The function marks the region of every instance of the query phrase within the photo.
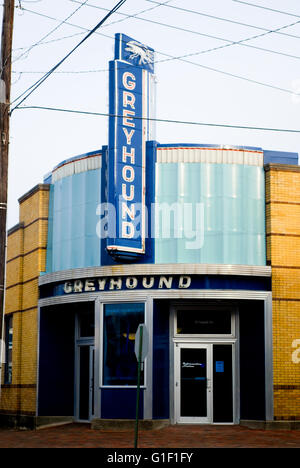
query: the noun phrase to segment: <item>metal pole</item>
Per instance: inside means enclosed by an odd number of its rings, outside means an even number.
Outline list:
[[[142,356],[143,336],[143,328],[141,325],[140,330],[139,353],[138,354],[138,377],[137,388],[136,407],[136,411],[135,432],[135,437],[134,446],[135,450],[137,448],[138,440],[138,427],[139,411],[140,391],[141,372]]]

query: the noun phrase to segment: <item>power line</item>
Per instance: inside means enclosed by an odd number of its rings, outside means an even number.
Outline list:
[[[273,89],[279,91],[280,91],[291,94],[297,96],[298,94],[290,90],[265,83],[255,80],[239,75],[234,74],[229,72],[200,64],[195,62],[192,62],[183,58],[178,58],[179,60],[199,67],[207,70],[216,72],[227,76],[232,77],[248,82]],[[176,59],[176,57],[174,57],[170,56],[170,60]]]
[[[153,10],[161,6],[165,6],[173,0],[168,0],[163,3],[160,3],[153,7],[143,10],[131,15],[123,15],[126,16],[125,18],[110,22],[104,26],[107,27],[121,22],[126,20],[130,18],[135,18],[139,15]],[[80,3],[73,0],[69,0],[73,3]],[[103,8],[103,10],[107,10],[105,9]]]
[[[120,0],[109,12],[90,32],[59,62],[40,79],[29,88],[16,98],[13,102],[15,102],[21,98],[25,94],[29,91],[27,95],[11,110],[11,114],[14,109],[24,102],[51,74],[75,52],[91,35],[97,31],[106,20],[128,0]]]
[[[177,56],[177,57],[161,52],[157,51],[155,52],[159,54],[169,58],[159,61],[162,62],[166,62],[172,60],[178,60],[201,68],[228,76],[234,78],[272,89],[294,95],[298,95],[294,91],[279,87],[273,85],[248,78],[247,77],[227,72],[226,71],[203,65],[193,61],[187,60],[183,57],[189,57],[198,55],[207,52],[203,51],[194,53],[186,54],[182,56]],[[34,14],[56,21],[61,21],[56,18],[51,17],[51,16],[35,12],[31,10],[25,9],[27,11]],[[73,27],[86,31],[90,31],[90,30],[81,26],[69,22],[65,23]],[[114,37],[96,31],[95,34],[114,40]],[[95,72],[104,72],[108,70],[98,70]],[[93,72],[92,70],[87,72]],[[215,50],[216,48],[212,49]],[[224,46],[219,47],[225,47]]]
[[[167,7],[165,8],[169,8],[194,14],[220,21],[226,22],[237,25],[256,29],[264,31],[270,31],[267,29],[259,26],[241,22],[227,18],[220,17],[208,14],[203,13],[195,10],[192,10],[172,5],[166,5],[158,2],[154,0],[145,0],[148,2],[161,5]],[[282,35],[293,38],[300,39],[300,36],[295,35],[276,31],[273,32],[276,34]],[[75,0],[71,0],[69,1],[73,1]]]
[[[289,58],[300,59],[300,57],[293,55],[256,46],[244,43],[273,33],[282,30],[300,23],[300,20],[290,24],[281,27],[274,30],[269,30],[259,35],[252,36],[248,38],[238,41],[234,41],[217,36],[212,35],[195,31],[189,29],[183,28],[169,24],[163,23],[145,18],[141,18],[137,16],[132,16],[138,20],[143,21],[162,26],[176,30],[193,34],[212,39],[214,39],[228,43],[231,45],[238,45],[259,50],[266,52],[289,57]],[[87,7],[94,8],[106,11],[108,9],[94,5],[86,5]],[[124,13],[117,13],[130,19],[131,16]],[[71,0],[72,2],[77,3],[82,3],[77,0]]]
[[[49,19],[53,21],[61,21],[60,19],[56,18],[53,17],[36,11],[25,8],[23,8],[23,11],[39,16],[44,18]],[[76,27],[74,28],[80,29],[85,32],[90,32],[91,30],[82,26],[78,25],[65,21],[65,24],[69,26]],[[95,34],[108,38],[112,39],[112,37],[106,34],[96,31]]]
[[[86,5],[89,0],[86,0],[80,5],[66,18],[59,23],[55,28],[51,30],[37,42],[33,44],[18,57],[12,62],[15,62],[20,59],[25,55],[26,55],[35,47],[61,27],[62,25],[66,23],[66,21],[76,14],[82,7]]]
[[[259,8],[266,10],[267,10],[281,14],[282,14],[298,18],[300,18],[300,15],[297,15],[292,13],[279,10],[266,7],[261,5],[253,4],[251,3],[238,0],[231,0],[237,3]]]
[[[189,125],[202,126],[219,127],[237,129],[251,130],[262,131],[296,133],[300,133],[300,130],[294,129],[283,129],[263,127],[249,126],[236,125],[222,124],[202,122],[174,120],[168,119],[149,118],[134,116],[133,119],[138,120],[143,120],[155,122],[169,123],[176,124]],[[77,114],[110,117],[123,118],[123,115],[104,113],[85,111],[75,110],[71,109],[57,108],[42,106],[23,106],[17,108],[23,110],[35,109],[70,113]]]
[[[34,45],[35,48],[35,46],[46,45],[52,43],[57,42],[74,37],[79,35],[83,35],[85,33],[83,32],[79,32],[71,35],[64,36],[54,39],[47,41],[40,42]],[[22,47],[14,48],[13,51],[29,49],[32,46],[25,46],[27,47]]]
[[[266,83],[251,79],[244,76],[238,75],[218,69],[200,64],[199,63],[190,61],[185,58],[191,56],[199,54],[195,53],[186,54],[182,56],[175,57],[164,53],[159,53],[169,58],[156,61],[153,63],[164,63],[170,61],[177,60],[211,71],[222,74],[229,77],[239,79],[247,82],[265,87],[297,96],[300,94],[294,92],[294,91]],[[74,71],[62,71],[56,73],[66,74],[95,73],[108,72],[108,69],[103,69],[101,70],[96,70]],[[45,73],[43,72],[27,72],[30,73]],[[18,73],[24,73],[23,71]]]
[[[208,37],[229,42],[227,45],[233,45],[258,38],[263,36],[266,34],[261,34],[263,35],[252,36],[249,38],[243,39],[240,41],[232,41],[225,39],[219,38],[214,36],[210,36],[206,35]],[[256,48],[264,51],[287,56],[291,58],[299,59],[299,57],[288,54],[284,54],[284,53],[267,49],[260,48],[256,46],[252,46],[248,44],[245,44],[246,47]],[[23,9],[26,11],[55,21],[61,21],[56,18],[27,9]],[[297,21],[296,23],[292,23],[288,25],[283,26],[275,30],[266,30],[266,33],[275,33],[282,29],[286,28],[298,23]],[[225,46],[216,47],[196,53],[192,55],[197,55],[199,54],[217,50],[222,48]],[[67,25],[81,29],[89,32],[89,29],[83,27],[69,22],[66,22]],[[87,6],[107,11],[108,10],[94,5],[87,5]],[[95,33],[107,38],[114,39],[110,36],[102,33]],[[162,52],[156,51],[158,53],[162,55],[167,55]],[[134,17],[129,15],[124,15],[128,18]],[[145,21],[152,21],[150,20],[142,19]],[[76,0],[72,0],[70,1],[76,2]],[[175,25],[172,27],[176,29]],[[196,32],[196,34],[202,34],[200,33]],[[140,17],[136,19],[141,19]]]
[[[212,15],[207,14],[193,10],[183,8],[171,5],[168,4],[170,0],[164,3],[159,3],[153,0],[145,0],[148,2],[156,4],[158,6],[163,6],[177,10],[191,13],[217,20],[233,24],[263,31],[267,32],[270,30],[259,26],[241,22],[226,18],[219,17]],[[38,43],[34,44],[34,47],[37,46],[50,44],[70,38],[83,34],[83,32],[65,36],[48,41],[44,41],[41,39]],[[300,36],[295,35],[286,33],[281,31],[273,31],[274,34],[276,34],[296,39],[300,39]],[[139,14],[152,10],[153,8],[148,9],[150,10],[145,10],[134,15],[130,15],[131,18]],[[13,49],[16,50],[22,50],[32,48],[30,46]],[[110,23],[107,26],[126,20],[126,18]],[[32,13],[34,13],[33,11],[22,8],[25,11]],[[66,19],[63,23],[75,26],[66,22]],[[55,18],[49,17],[50,20]],[[69,0],[74,3],[74,0]],[[43,73],[42,71],[38,73]],[[43,1],[39,0],[37,1]]]
[[[64,36],[60,38],[57,38],[49,41],[45,41],[43,40],[55,31],[61,26],[64,24],[68,24],[67,21],[72,16],[82,7],[86,4],[88,0],[86,0],[86,2],[85,3],[81,3],[79,7],[69,16],[58,25],[45,36],[42,38],[36,43],[30,46],[26,47],[15,48],[14,50],[19,50],[30,49],[24,52],[24,54],[26,54],[34,47],[41,45],[45,45],[63,40],[74,37],[78,35],[82,35],[84,33],[78,33],[71,35]],[[157,8],[160,6],[167,6],[167,3],[174,0],[168,0],[164,3],[161,3],[155,6],[145,10],[139,12],[133,15],[129,15],[130,17],[134,17],[139,14],[147,12]],[[124,18],[119,20],[108,24],[114,24],[125,20],[128,18]],[[21,10],[33,12],[32,11],[22,8],[23,9]],[[15,60],[15,61],[22,57],[23,53],[22,55]],[[41,1],[43,0],[39,0],[37,1]]]
[[[227,44],[207,49],[197,52],[185,54],[178,57],[174,57],[169,55],[167,56],[172,58],[168,59],[158,60],[152,63],[156,64],[160,63],[174,59],[179,59],[191,56],[199,55],[229,47],[233,45],[238,45],[246,41],[259,37],[263,36],[281,29],[287,28],[292,25],[287,25],[275,30],[267,31],[267,33],[240,40],[241,41],[231,42]],[[57,73],[75,73],[73,74],[79,73],[83,73],[104,72],[109,70],[107,69],[103,69],[101,70],[77,71],[62,71]],[[46,72],[40,72],[36,71],[32,72],[28,72],[16,71],[16,73],[31,73],[33,74],[35,73],[42,74]],[[295,56],[287,55],[296,59],[300,59],[300,56]],[[156,52],[162,55],[168,55],[161,52],[157,51]],[[281,55],[281,53],[275,51],[273,52]],[[298,22],[292,24],[300,23],[300,21]],[[260,50],[266,50],[265,48]],[[71,0],[69,1],[75,1]]]

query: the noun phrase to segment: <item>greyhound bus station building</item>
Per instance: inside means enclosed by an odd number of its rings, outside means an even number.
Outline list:
[[[297,154],[251,147],[193,144],[160,144],[153,137],[152,125],[154,80],[151,50],[124,35],[116,35],[115,60],[110,63],[110,116],[108,145],[98,150],[61,161],[38,185],[19,198],[19,223],[8,231],[4,328],[5,358],[1,376],[0,423],[33,428],[50,423],[69,421],[91,422],[93,428],[104,427],[106,421],[135,420],[137,384],[136,331],[141,323],[146,328],[147,352],[142,369],[139,418],[152,424],[259,424],[263,427],[284,422],[298,428],[300,419],[300,170]],[[144,62],[131,52],[138,45],[147,53]]]

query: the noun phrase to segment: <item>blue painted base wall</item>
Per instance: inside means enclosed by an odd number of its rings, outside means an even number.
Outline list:
[[[265,402],[265,353],[264,349],[265,345],[264,334],[264,305],[263,301],[242,301],[240,307],[239,321],[240,327],[240,418],[247,420],[265,420],[266,413]]]
[[[169,358],[169,312],[170,306],[169,301],[154,301],[153,314],[153,419],[169,419]]]
[[[38,416],[74,416],[74,331],[75,327],[74,316],[72,312],[67,310],[66,306],[55,306],[55,308],[45,308],[41,309],[40,320],[40,336],[38,390]]]
[[[136,419],[136,400],[137,392],[135,388],[102,388],[101,393],[101,419]],[[143,391],[141,388],[140,396],[139,415],[139,419],[143,419],[143,406],[144,404],[143,399]]]

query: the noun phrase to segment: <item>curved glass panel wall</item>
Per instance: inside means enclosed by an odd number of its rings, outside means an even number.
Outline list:
[[[235,149],[229,150],[210,148],[170,148],[158,145],[156,159],[155,194],[155,263],[184,263],[266,265],[265,219],[265,184],[262,151]],[[97,210],[101,201],[101,153],[95,152],[65,161],[54,169],[51,176],[47,258],[47,273],[69,269],[101,266],[101,242],[96,230],[100,219]]]
[[[158,163],[156,167],[156,215],[157,235],[155,245],[155,263],[195,263],[261,265],[266,265],[265,228],[265,196],[264,171],[263,167],[238,164],[185,163]]]
[[[97,208],[100,203],[100,198],[101,170],[92,170],[63,178],[51,184],[49,212],[48,244],[47,255],[47,273],[68,269],[79,268],[90,266],[98,266],[101,264],[100,253],[100,240],[96,232],[97,222],[99,218],[96,212]]]

